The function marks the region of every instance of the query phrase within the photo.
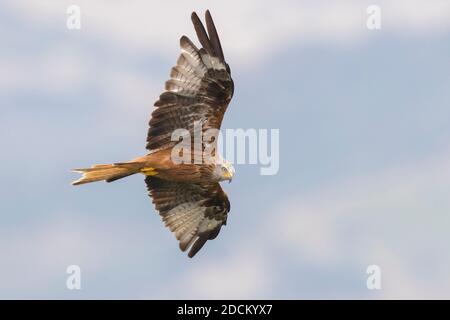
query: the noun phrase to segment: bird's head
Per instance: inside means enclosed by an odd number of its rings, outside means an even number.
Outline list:
[[[231,182],[235,172],[233,165],[228,161],[225,159],[221,159],[221,161],[217,164],[216,171],[219,177],[219,181],[223,181],[227,180]]]

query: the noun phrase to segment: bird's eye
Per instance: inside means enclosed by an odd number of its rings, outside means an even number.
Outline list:
[[[222,172],[227,172],[228,171],[226,167],[222,167]]]

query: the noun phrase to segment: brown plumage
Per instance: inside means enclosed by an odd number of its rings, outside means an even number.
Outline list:
[[[207,240],[215,239],[222,226],[226,224],[227,215],[230,210],[230,204],[227,196],[218,181],[231,180],[234,170],[230,164],[218,156],[213,163],[175,163],[172,159],[173,148],[179,142],[170,140],[175,129],[186,129],[194,137],[195,123],[201,124],[202,133],[209,129],[220,129],[224,114],[233,95],[234,86],[229,67],[225,60],[218,34],[209,11],[205,11],[206,29],[194,11],[191,18],[199,41],[202,47],[198,49],[188,37],[182,36],[180,40],[181,54],[170,73],[170,78],[165,85],[165,90],[154,104],[155,108],[150,118],[146,147],[149,151],[148,155],[125,162],[106,165],[97,165],[87,168],[74,170],[84,175],[72,184],[77,185],[102,180],[109,182],[137,173],[143,173],[146,177],[145,181],[150,195],[165,224],[175,235],[183,252],[190,248],[188,256],[193,257],[203,246]],[[202,151],[207,146],[202,145]]]

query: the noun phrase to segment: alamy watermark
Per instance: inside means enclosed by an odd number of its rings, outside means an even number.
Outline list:
[[[66,12],[68,15],[66,22],[66,27],[70,30],[77,30],[81,29],[81,8],[77,5],[71,5],[67,7]]]
[[[172,132],[171,140],[177,142],[172,151],[172,161],[177,164],[188,163],[200,164],[204,163],[208,164],[216,162],[216,158],[219,154],[224,156],[231,164],[241,164],[260,165],[260,175],[274,175],[278,173],[280,163],[279,156],[279,129],[225,129],[225,136],[220,130],[212,128],[204,130],[202,122],[196,120],[192,131],[185,129],[177,129]]]
[[[66,285],[67,289],[72,290],[80,290],[81,288],[81,268],[77,265],[69,265],[66,270],[66,273],[69,274],[66,281]]]
[[[369,290],[381,290],[381,268],[377,265],[369,265],[366,270],[366,273],[369,275],[366,281],[366,285]]]
[[[381,8],[377,5],[371,5],[367,7],[366,12],[369,15],[366,21],[366,25],[369,30],[380,30],[381,28]]]

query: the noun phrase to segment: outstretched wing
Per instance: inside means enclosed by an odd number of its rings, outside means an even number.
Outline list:
[[[179,242],[180,250],[185,251],[191,247],[188,256],[193,257],[203,246],[207,240],[212,240],[218,235],[222,225],[226,225],[227,215],[230,210],[230,204],[227,196],[222,189],[219,183],[205,184],[182,183],[164,180],[154,177],[147,177],[145,180],[150,195],[165,224],[175,235]]]
[[[194,134],[194,123],[201,124],[202,132],[211,128],[220,129],[223,116],[232,97],[234,88],[229,67],[225,60],[218,35],[209,11],[206,11],[205,17],[208,34],[195,12],[193,12],[191,18],[202,48],[198,49],[187,36],[183,36],[180,40],[181,53],[176,66],[172,68],[170,75],[171,79],[166,82],[165,86],[166,90],[153,105],[157,108],[153,111],[149,125],[146,148],[151,151],[165,149],[173,146],[179,141],[171,141],[172,132],[177,129],[188,129],[192,138]]]

